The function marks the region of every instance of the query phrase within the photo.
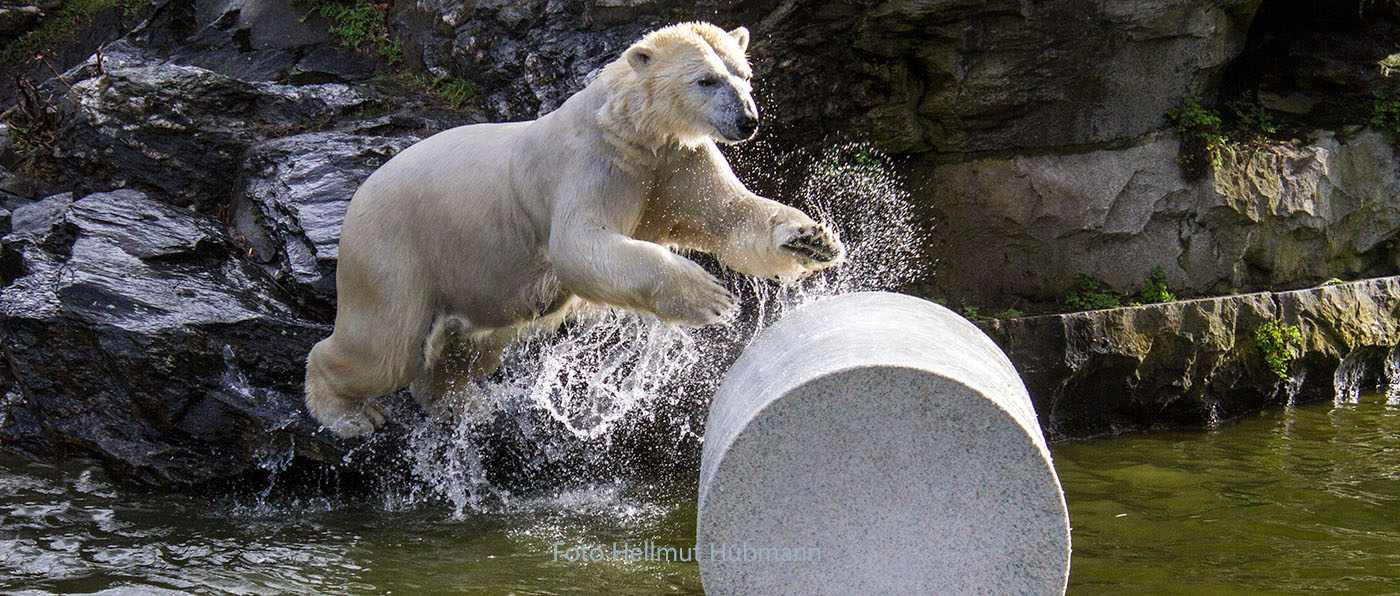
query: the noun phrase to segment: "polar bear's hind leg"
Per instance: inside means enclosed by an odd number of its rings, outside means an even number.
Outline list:
[[[409,329],[396,341],[392,338],[381,338],[376,342],[356,338],[338,325],[332,335],[314,346],[308,358],[306,381],[306,406],[315,419],[338,436],[346,438],[367,436],[385,422],[385,411],[375,397],[393,392],[409,384],[422,367],[422,341],[427,332],[426,320],[422,325]]]

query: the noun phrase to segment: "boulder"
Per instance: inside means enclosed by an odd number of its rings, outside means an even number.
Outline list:
[[[240,263],[218,223],[192,211],[157,201],[134,189],[92,194],[75,201],[66,193],[21,207],[11,216],[12,230],[4,239],[4,249],[19,256],[15,278],[0,294],[0,341],[7,359],[0,373],[0,443],[6,451],[44,459],[73,454],[96,457],[121,478],[145,483],[189,485],[232,478],[302,457],[322,461],[338,459],[344,451],[302,410],[300,384],[305,353],[330,329],[300,317],[258,270]]]
[[[119,42],[102,54],[100,66],[95,58],[74,73],[90,75],[74,83],[63,107],[71,116],[61,131],[59,162],[64,174],[75,181],[80,191],[110,185],[140,189],[158,199],[212,213],[230,201],[244,153],[253,145],[268,138],[325,127],[354,108],[362,107],[369,101],[347,85],[337,83],[297,86],[244,81],[203,68],[157,60],[136,47]]]
[[[286,137],[256,146],[242,165],[242,188],[233,204],[234,226],[249,259],[267,266],[270,274],[284,287],[289,288],[326,321],[333,315],[335,291],[334,275],[341,224],[349,201],[364,179],[391,157],[419,140],[417,136],[375,136],[344,132],[319,132]]]

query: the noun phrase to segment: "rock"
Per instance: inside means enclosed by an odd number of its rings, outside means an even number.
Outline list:
[[[927,173],[912,182],[916,200],[939,228],[930,251],[939,262],[935,284],[946,295],[965,297],[976,304],[1047,303],[1058,301],[1073,289],[1080,274],[1091,275],[1121,289],[1139,289],[1150,270],[1162,266],[1172,289],[1187,293],[1214,293],[1313,284],[1332,278],[1384,275],[1393,272],[1394,247],[1386,244],[1400,232],[1400,207],[1390,198],[1400,194],[1400,158],[1380,134],[1363,130],[1346,139],[1321,132],[1322,138],[1304,147],[1225,148],[1212,175],[1201,181],[1187,181],[1176,162],[1178,143],[1166,133],[1146,137],[1140,145],[1075,154],[997,157],[941,165],[923,161],[914,167]]]
[[[324,132],[291,136],[256,146],[242,167],[242,189],[233,205],[234,223],[251,260],[268,265],[271,275],[328,319],[334,308],[335,286],[334,275],[341,224],[350,199],[366,177],[391,157],[419,140],[416,136],[383,137],[337,132]]]
[[[245,150],[263,139],[325,126],[349,110],[364,106],[368,100],[344,84],[293,86],[242,81],[198,67],[155,61],[131,45],[115,44],[105,53],[101,72],[75,83],[64,104],[72,116],[60,133],[60,164],[65,174],[85,189],[110,183],[140,189],[170,203],[213,212],[229,202]]]
[[[232,478],[288,458],[335,459],[343,453],[302,411],[299,385],[305,352],[330,329],[300,318],[256,272],[231,257],[231,247],[215,220],[149,198],[136,190],[116,190],[73,200],[64,194],[17,209],[3,246],[21,255],[23,274],[0,293],[4,351],[9,356],[2,383],[9,388],[0,407],[0,443],[6,451],[48,459],[68,453],[95,456],[124,479],[169,485],[189,485]]]
[[[1145,3],[1080,0],[1054,3],[983,2],[885,2],[874,8],[861,23],[855,46],[872,57],[878,87],[890,93],[863,122],[878,143],[893,150],[975,151],[1100,143],[1138,137],[1164,126],[1166,112],[1184,98],[1212,91],[1228,62],[1240,51],[1258,0],[1199,1],[1179,0]]]
[[[1340,398],[1366,380],[1400,372],[1382,362],[1400,357],[1400,276],[1295,291],[1219,297],[1126,308],[982,322],[982,326],[1007,353],[1025,381],[1046,432],[1052,440],[1083,437],[1170,426],[1206,427],[1270,405]],[[1300,328],[1302,340],[1285,380],[1269,369],[1256,343],[1255,332],[1269,320]]]
[[[16,37],[28,31],[33,23],[37,21],[43,14],[39,7],[32,5],[0,5],[0,38],[7,37]]]
[[[288,81],[295,84],[342,83],[368,79],[376,73],[377,61],[368,55],[345,48],[317,47],[308,50],[288,73]]]

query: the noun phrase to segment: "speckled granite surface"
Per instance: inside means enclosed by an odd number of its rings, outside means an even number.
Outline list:
[[[909,296],[874,292],[843,295],[802,307],[763,332],[732,368],[715,398],[707,425],[701,477],[697,553],[707,594],[1062,594],[1069,570],[1069,524],[1061,489],[1026,390],[1006,356],[975,326],[943,307]]]

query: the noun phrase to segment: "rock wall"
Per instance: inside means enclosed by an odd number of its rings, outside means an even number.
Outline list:
[[[939,225],[931,249],[940,257],[935,284],[941,294],[965,297],[975,304],[1051,303],[1073,290],[1080,275],[1092,275],[1120,289],[1140,287],[1151,269],[1162,267],[1173,290],[1188,294],[1223,294],[1242,288],[1301,286],[1335,278],[1352,279],[1390,274],[1400,269],[1394,239],[1400,231],[1400,157],[1380,133],[1354,128],[1337,135],[1319,131],[1317,140],[1304,146],[1230,147],[1221,148],[1220,165],[1202,180],[1188,181],[1176,161],[1180,145],[1168,132],[1151,135],[1137,145],[1079,153],[993,157],[950,164],[916,164],[921,205]]]
[[[1346,398],[1361,390],[1385,389],[1400,382],[1400,276],[1286,292],[1249,294],[1116,309],[982,322],[982,327],[1006,350],[1026,383],[1046,432],[1054,439],[1075,438],[1169,426],[1206,427],[1269,405]],[[1270,321],[1299,328],[1302,338],[1285,379],[1270,370],[1256,342],[1256,329]]]

